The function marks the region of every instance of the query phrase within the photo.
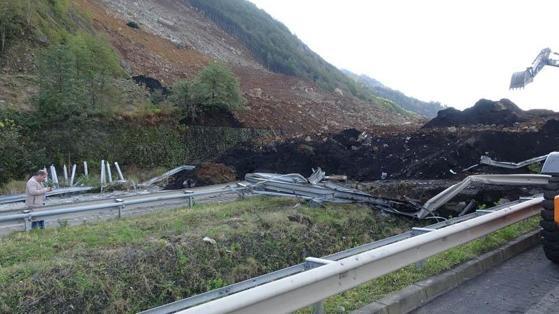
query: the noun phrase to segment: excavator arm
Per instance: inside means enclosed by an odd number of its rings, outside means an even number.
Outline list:
[[[551,66],[559,67],[559,59],[553,59],[550,55],[558,56],[559,54],[551,51],[552,50],[548,48],[544,48],[535,59],[530,67],[529,67],[524,71],[513,73],[510,85],[510,89],[522,88],[526,86],[527,84],[532,82],[534,78],[546,65]]]

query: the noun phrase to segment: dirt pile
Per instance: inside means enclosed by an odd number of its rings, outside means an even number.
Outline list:
[[[493,101],[485,99],[481,99],[472,107],[461,111],[451,108],[439,111],[436,117],[427,123],[424,127],[429,128],[447,127],[469,125],[493,125],[510,126],[516,123],[527,121],[530,115],[522,110],[508,99],[502,99],[499,101]]]
[[[236,180],[236,172],[232,169],[223,164],[206,162],[199,165],[194,172],[195,177],[199,185],[211,185],[216,184],[229,183]]]
[[[550,119],[552,120],[549,120],[542,126],[541,131],[542,133],[549,134],[559,134],[559,120],[554,119]]]
[[[227,183],[235,181],[237,176],[235,170],[223,164],[217,163],[206,162],[199,165],[193,170],[188,170],[182,171],[170,177],[164,189],[176,189],[191,188],[197,186],[203,186]]]
[[[258,171],[285,173],[295,172],[310,176],[311,168],[320,167],[329,174],[348,175],[351,180],[377,180],[382,178],[405,179],[458,179],[469,174],[462,170],[478,163],[481,155],[487,155],[496,160],[518,162],[559,149],[559,133],[539,132],[475,131],[459,129],[455,131],[426,129],[406,134],[376,136],[356,130],[347,130],[332,136],[292,140],[285,142],[268,144],[263,146],[248,144],[241,145],[221,156],[218,161],[235,168],[241,178],[246,173]],[[503,170],[492,168],[476,168],[481,171],[498,172]]]

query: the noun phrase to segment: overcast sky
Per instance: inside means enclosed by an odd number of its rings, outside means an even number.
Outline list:
[[[547,67],[523,90],[508,91],[512,72],[523,70],[530,65],[541,49],[548,47],[559,53],[559,0],[534,0],[530,1],[510,0],[476,0],[462,1],[426,0],[419,1],[409,0],[250,0],[287,26],[312,49],[335,66],[348,69],[359,74],[366,74],[382,82],[386,85],[423,100],[435,100],[461,109],[472,106],[479,98],[499,99],[508,97],[524,109],[543,108],[559,110],[559,68]]]

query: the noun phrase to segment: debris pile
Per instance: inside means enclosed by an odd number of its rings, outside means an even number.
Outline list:
[[[219,157],[218,161],[235,169],[240,177],[252,172],[295,173],[310,175],[309,169],[319,166],[327,172],[346,175],[353,180],[366,181],[385,179],[450,179],[459,180],[469,174],[486,172],[487,166],[468,169],[480,162],[480,157],[485,155],[495,160],[517,162],[544,155],[559,149],[559,132],[550,132],[554,122],[550,122],[540,131],[515,132],[487,130],[482,131],[459,129],[424,129],[404,134],[378,136],[352,129],[329,136],[325,135],[272,143],[265,145],[257,143],[243,143]],[[510,173],[510,170],[492,168],[489,172]]]
[[[235,170],[223,164],[207,162],[196,166],[189,165],[185,165],[172,169],[165,173],[140,184],[141,187],[158,186],[165,189],[170,190],[187,188],[191,188],[197,186],[203,186],[234,182],[237,176]]]
[[[198,186],[210,185],[228,183],[235,181],[237,176],[235,170],[223,164],[209,162],[205,162],[197,166],[193,173],[193,178]]]
[[[432,128],[471,125],[497,125],[510,126],[516,123],[526,121],[528,118],[526,113],[508,99],[502,99],[499,101],[493,101],[485,99],[481,99],[472,107],[461,111],[451,108],[439,111],[436,117],[426,124],[424,128]]]

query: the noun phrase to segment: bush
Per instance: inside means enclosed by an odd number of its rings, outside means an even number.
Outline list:
[[[226,67],[218,63],[212,63],[198,73],[193,82],[182,80],[177,81],[172,87],[171,92],[170,101],[183,111],[186,117],[192,120],[196,119],[200,112],[204,110],[219,109],[223,109],[229,111],[244,107],[244,100],[241,95],[240,83],[233,73]]]
[[[13,120],[3,119],[0,122],[0,186],[6,183],[13,178],[20,178],[25,172],[27,168],[26,159],[26,151],[24,145],[22,136],[20,130],[22,129]]]
[[[244,101],[241,94],[239,81],[229,69],[218,63],[211,63],[198,74],[192,85],[192,99],[197,105],[206,108],[216,108],[229,110],[238,109],[244,105]]]

